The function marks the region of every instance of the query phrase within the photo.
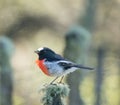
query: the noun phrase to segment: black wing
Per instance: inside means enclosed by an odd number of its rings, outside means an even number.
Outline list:
[[[72,68],[70,67],[74,67],[82,69],[93,70],[94,68],[84,66],[80,65],[78,65],[74,63],[67,61],[69,62],[65,61],[67,62],[64,62],[60,61],[62,62],[57,63],[64,68],[66,70]]]
[[[57,64],[61,66],[66,70],[69,69],[72,67],[74,67],[74,64],[73,63],[68,61],[67,63],[67,61],[65,62],[63,61],[62,63],[62,61]]]

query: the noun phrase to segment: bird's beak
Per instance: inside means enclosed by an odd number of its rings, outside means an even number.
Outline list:
[[[34,52],[38,54],[40,52],[38,50],[34,51]]]

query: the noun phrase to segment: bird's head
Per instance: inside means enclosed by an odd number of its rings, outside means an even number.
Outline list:
[[[50,49],[46,47],[41,47],[43,48],[39,48],[35,51],[34,52],[38,54],[40,60],[47,58],[54,55],[56,53]]]

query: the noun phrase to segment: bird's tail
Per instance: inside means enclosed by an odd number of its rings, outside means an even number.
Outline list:
[[[82,69],[93,70],[94,68],[82,66],[83,65],[75,65],[75,67]]]

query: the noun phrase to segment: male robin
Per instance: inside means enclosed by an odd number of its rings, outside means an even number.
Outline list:
[[[61,83],[64,76],[65,75],[78,69],[80,69],[93,70],[93,68],[83,66],[79,64],[77,64],[65,59],[61,56],[60,55],[55,53],[55,52],[50,49],[46,47],[42,47],[44,48],[39,48],[34,52],[38,54],[38,58],[36,62],[39,67],[46,75],[51,76],[56,76],[56,78],[50,83],[52,83],[58,78],[61,76],[62,76],[61,81],[60,81]]]

